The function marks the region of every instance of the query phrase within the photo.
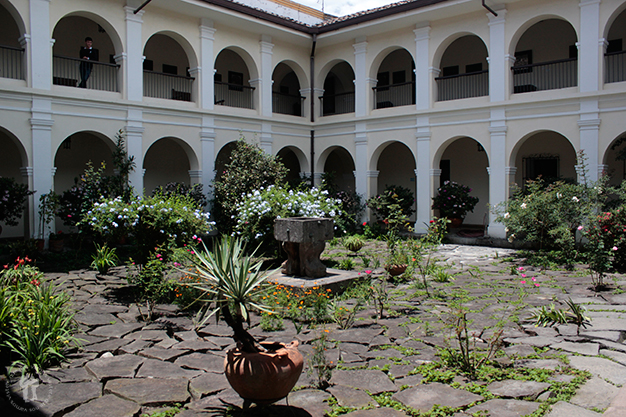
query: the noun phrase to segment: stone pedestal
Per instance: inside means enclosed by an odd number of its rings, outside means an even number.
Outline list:
[[[283,263],[281,271],[285,275],[312,278],[320,278],[326,276],[326,266],[320,261],[320,255],[325,247],[325,241],[333,238],[333,220],[329,218],[298,217],[294,218],[279,219],[275,220],[274,233],[276,239],[283,242],[283,246],[289,258]]]

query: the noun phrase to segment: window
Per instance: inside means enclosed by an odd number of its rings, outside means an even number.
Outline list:
[[[402,84],[406,82],[406,78],[405,71],[403,70],[401,71],[397,71],[393,72],[392,76],[393,84]]]
[[[614,39],[608,41],[608,44],[606,49],[606,53],[611,53],[620,52],[623,50],[622,43],[622,39]]]
[[[165,74],[177,75],[178,71],[177,70],[177,66],[165,64],[162,64],[162,72]]]
[[[243,91],[243,73],[231,71],[229,71],[228,74],[228,78],[229,90],[238,91]]]
[[[540,154],[542,155],[531,155],[523,158],[523,167],[524,171],[523,174],[524,180],[535,180],[540,176],[547,183],[553,182],[559,179],[560,174],[559,171],[559,155]]]
[[[382,72],[377,74],[377,90],[380,91],[384,91],[388,90],[388,88],[390,81],[389,72]]]
[[[443,186],[446,181],[450,181],[450,160],[441,160],[439,166],[441,171],[440,176],[440,187]]]
[[[579,57],[578,56],[578,49],[576,45],[570,45],[569,48],[569,57],[570,59]]]
[[[482,65],[482,63],[474,63],[476,64],[472,64],[466,65],[465,72],[467,74],[471,73],[480,72],[483,70]]]
[[[143,70],[148,71],[153,71],[153,61],[151,60],[145,59],[143,62]]]
[[[449,67],[444,67],[442,70],[442,76],[445,77],[457,75],[459,74],[459,66],[447,66]]]

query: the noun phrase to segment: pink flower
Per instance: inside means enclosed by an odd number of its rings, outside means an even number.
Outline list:
[[[532,276],[531,281],[535,282],[537,280],[535,279],[537,278],[533,277]]]
[[[537,283],[533,284],[537,287],[538,287],[541,285]]]
[[[523,274],[522,272],[521,276],[522,278],[526,278],[526,274]]]
[[[617,246],[615,246],[611,249],[614,251],[617,251],[618,250]]]
[[[518,267],[517,270],[520,271],[524,271],[524,268],[522,267]]]
[[[370,270],[365,270],[366,275],[367,274],[371,274],[373,272]]]
[[[578,226],[577,230],[578,229],[580,232],[583,228],[583,227],[582,225]]]
[[[519,282],[522,284],[526,284],[526,282],[527,281],[523,280]]]

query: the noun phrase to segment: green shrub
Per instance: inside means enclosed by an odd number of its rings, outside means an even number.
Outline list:
[[[96,270],[101,274],[106,274],[111,267],[117,266],[119,260],[115,248],[109,248],[106,244],[102,245],[96,244],[96,253],[92,256],[92,260],[91,267]]]
[[[155,189],[152,194],[154,196],[160,195],[165,197],[176,196],[185,196],[189,197],[195,201],[197,207],[201,208],[206,206],[208,202],[206,194],[203,191],[203,184],[198,183],[190,186],[183,183],[171,182],[164,186],[160,186]]]
[[[0,177],[0,221],[10,226],[14,226],[18,225],[18,221],[22,217],[27,199],[34,192],[28,190],[28,185],[17,183],[14,178]]]
[[[343,239],[343,243],[344,247],[352,252],[358,252],[364,245],[365,244],[362,238],[356,235],[351,235],[353,236],[348,236],[344,238]]]
[[[398,216],[394,213],[395,209],[391,206],[397,205],[403,217],[408,218],[414,213],[413,205],[415,200],[413,192],[407,188],[401,186],[391,185],[386,188],[382,193],[368,199],[367,202],[367,206],[372,209],[377,217],[382,220],[387,220],[392,216]]]
[[[473,211],[479,199],[468,194],[473,190],[467,186],[451,181],[445,181],[443,185],[437,189],[437,195],[433,199],[432,209],[439,210],[439,216],[447,218],[464,218],[467,213]]]
[[[266,153],[257,145],[246,142],[242,137],[237,143],[231,154],[229,162],[226,164],[224,172],[218,174],[218,178],[214,183],[214,201],[213,210],[219,230],[225,233],[230,233],[235,229],[236,221],[236,207],[251,193],[262,188],[266,188],[272,185],[282,185],[285,181],[287,169],[276,157]]]

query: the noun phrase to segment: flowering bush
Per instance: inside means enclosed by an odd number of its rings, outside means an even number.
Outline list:
[[[25,184],[19,184],[12,178],[0,177],[0,221],[11,226],[16,226],[23,213],[25,203],[29,195],[33,194],[34,192],[28,190],[28,186]]]
[[[165,247],[164,254],[168,253],[167,248],[191,243],[195,234],[208,233],[211,229],[213,223],[209,221],[209,213],[202,212],[191,198],[183,196],[164,196],[159,195],[152,197],[138,197],[127,203],[120,198],[110,199],[97,203],[85,214],[81,222],[85,227],[109,241],[115,241],[126,236],[133,238],[140,253],[138,261],[144,263],[154,247]]]
[[[605,212],[597,216],[589,225],[578,227],[587,240],[585,247],[587,254],[587,258],[592,275],[593,286],[597,289],[601,289],[604,284],[603,279],[605,274],[613,267],[619,270],[626,270],[626,208],[621,208],[609,212]]]
[[[413,210],[414,194],[407,188],[400,186],[393,185],[387,187],[382,193],[368,199],[367,202],[367,206],[374,211],[375,215],[383,221],[387,220],[388,221],[390,217],[396,217],[399,210],[402,218],[407,218],[416,210]]]
[[[473,211],[479,199],[468,194],[473,190],[467,186],[451,181],[445,181],[443,185],[438,190],[438,195],[433,198],[433,209],[439,210],[439,216],[447,218],[464,218],[467,213]]]
[[[235,233],[250,240],[255,240],[265,243],[269,243],[273,241],[274,222],[276,218],[299,217],[328,217],[333,218],[341,215],[340,208],[341,201],[329,197],[327,191],[321,190],[315,188],[304,191],[287,190],[285,187],[269,186],[244,195],[242,201],[235,206],[233,218],[236,223],[235,228]]]

